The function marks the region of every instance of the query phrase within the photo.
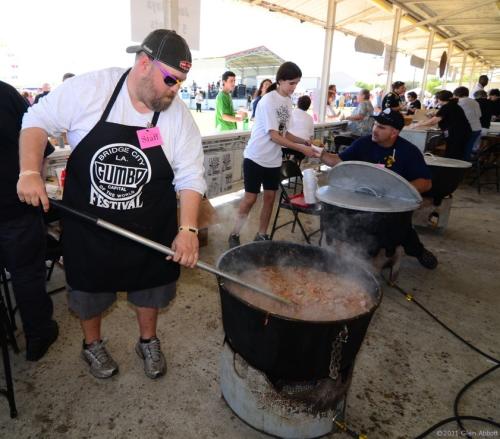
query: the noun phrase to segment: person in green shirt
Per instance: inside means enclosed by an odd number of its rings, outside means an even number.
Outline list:
[[[247,118],[247,113],[243,111],[235,112],[233,106],[231,94],[236,86],[236,75],[230,71],[226,71],[222,76],[222,89],[218,94],[216,98],[215,123],[217,129],[220,131],[232,130],[237,128],[237,123]]]

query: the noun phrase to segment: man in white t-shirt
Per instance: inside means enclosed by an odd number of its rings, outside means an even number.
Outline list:
[[[129,47],[126,52],[137,54],[132,69],[111,68],[77,76],[62,84],[32,107],[24,117],[20,139],[20,168],[18,194],[20,201],[49,210],[49,202],[40,173],[44,148],[49,133],[66,132],[72,151],[68,161],[63,200],[64,205],[121,226],[152,240],[172,248],[176,254],[166,261],[162,254],[70,215],[63,214],[63,243],[69,307],[79,316],[84,337],[81,356],[88,363],[90,373],[97,378],[108,378],[118,373],[118,366],[104,346],[101,336],[101,321],[104,313],[116,299],[116,291],[128,291],[128,301],[135,305],[140,337],[134,350],[144,362],[144,371],[149,378],[158,378],[166,373],[166,363],[156,334],[158,311],[173,299],[180,269],[179,265],[194,267],[198,259],[197,218],[202,194],[206,191],[203,164],[203,153],[200,133],[188,109],[178,96],[178,91],[191,66],[191,54],[186,41],[172,30],[159,29],[150,33],[141,45]],[[177,225],[177,193],[180,199],[180,226]]]
[[[484,88],[488,85],[489,79],[487,75],[481,75],[478,79],[478,83],[474,86],[471,92],[471,95],[474,96],[475,92],[479,90],[484,90]]]
[[[464,160],[470,160],[471,154],[476,148],[480,140],[481,130],[481,124],[480,119],[482,115],[479,103],[474,99],[469,97],[469,91],[467,87],[462,86],[455,89],[453,93],[456,98],[458,98],[458,104],[463,110],[472,130],[471,135],[465,147]]]
[[[203,94],[201,90],[198,90],[195,96],[196,112],[202,112],[202,104],[204,100],[204,98]]]

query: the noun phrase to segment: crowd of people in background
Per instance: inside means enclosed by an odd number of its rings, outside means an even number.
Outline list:
[[[29,106],[33,105],[39,102],[40,99],[48,94],[51,90],[51,85],[48,83],[44,83],[38,91],[38,93],[28,90],[24,90],[20,93],[21,95]],[[75,76],[75,74],[69,72],[64,74],[62,78],[62,82],[70,78]]]
[[[484,90],[488,83],[488,76],[480,75],[472,96],[467,87],[459,86],[452,92],[443,89],[430,98],[424,94],[423,103],[415,91],[407,91],[404,81],[396,81],[392,84],[391,91],[385,94],[379,90],[372,92],[367,89],[362,89],[356,94],[348,92],[339,93],[335,84],[329,85],[326,98],[325,121],[348,121],[347,134],[343,137],[347,146],[359,137],[370,134],[373,126],[373,115],[387,109],[401,113],[406,116],[415,116],[419,112],[426,112],[418,118],[414,128],[421,128],[436,125],[443,131],[446,145],[445,156],[469,161],[479,146],[480,138],[490,126],[492,120],[500,120],[500,93],[498,89]],[[267,78],[262,80],[251,101],[248,95],[249,108],[251,108],[251,120],[255,119],[257,106],[271,84],[271,80]],[[236,129],[236,122],[247,117],[233,110],[232,106],[227,108],[227,120],[221,125],[228,125],[227,129]],[[224,89],[225,80],[223,76],[221,92],[217,95],[217,100],[226,94],[226,98],[234,91],[235,83],[228,90]],[[294,92],[291,96],[292,105],[297,108],[301,96]],[[313,94],[307,91],[301,95],[311,98]],[[221,106],[216,105],[216,114]],[[217,123],[219,130],[221,124]]]
[[[406,84],[402,81],[394,81],[388,94],[379,88],[371,90],[361,89],[356,93],[352,91],[339,92],[335,84],[329,84],[326,98],[325,121],[348,121],[347,136],[343,141],[348,145],[357,138],[370,133],[373,126],[373,115],[387,108],[401,112],[405,115],[414,116],[420,111],[426,111],[426,119],[418,118],[418,123],[412,127],[421,128],[436,125],[444,131],[446,145],[445,156],[469,161],[479,145],[480,137],[489,129],[491,121],[500,120],[500,91],[496,87],[487,91],[488,79],[487,75],[481,75],[471,92],[464,86],[457,87],[453,92],[446,90],[438,91],[432,96],[424,92],[422,101],[414,90],[406,90]],[[273,81],[269,78],[262,79],[258,86],[249,87],[237,83],[236,73],[227,70],[218,81],[208,82],[205,90],[193,80],[190,86],[180,88],[179,93],[183,99],[193,101],[196,113],[207,109],[215,110],[215,129],[221,131],[238,129],[237,122],[244,122],[244,129],[248,128],[248,121],[255,121],[256,111],[259,103],[268,90]],[[52,90],[50,84],[44,83],[36,94],[28,89],[21,93],[27,104],[32,105],[38,102]],[[309,97],[308,112],[314,106],[312,89],[299,94],[294,91],[290,97],[293,106],[300,109],[298,102],[301,96]],[[64,73],[63,81],[73,77],[74,73]],[[238,89],[243,87],[246,95],[243,97]],[[238,98],[238,108],[234,108],[233,101]]]
[[[361,89],[357,92],[351,91],[338,91],[335,84],[329,85],[326,100],[325,121],[347,120],[349,130],[353,139],[370,132],[373,122],[371,116],[387,108],[403,112],[411,117],[419,110],[433,110],[432,117],[447,103],[456,99],[458,105],[463,111],[471,132],[464,147],[457,147],[458,140],[454,140],[454,128],[446,143],[450,145],[446,153],[456,158],[460,157],[469,160],[473,150],[477,149],[480,136],[489,128],[492,120],[500,120],[500,91],[496,87],[487,91],[488,79],[487,75],[481,75],[470,93],[467,87],[458,87],[452,92],[443,93],[440,91],[432,96],[425,92],[421,101],[415,91],[407,91],[405,82],[395,80],[388,94],[378,87],[372,90]],[[207,109],[216,111],[216,129],[221,130],[237,129],[237,121],[254,121],[258,104],[272,83],[270,78],[262,79],[258,86],[248,87],[236,82],[236,74],[228,70],[219,80],[210,82],[203,88],[193,80],[190,86],[184,86],[179,91],[182,98],[192,101],[197,113]],[[21,94],[29,106],[33,105],[50,92],[52,86],[45,82],[36,93],[25,89]],[[434,117],[419,122],[418,127],[426,127],[436,123],[440,127],[449,126],[447,110],[443,110],[445,117],[438,119]],[[238,98],[242,108],[238,87],[245,87],[245,101],[246,110],[233,108],[233,99]],[[295,92],[291,95],[292,104],[298,109],[298,99],[304,94],[313,100],[313,90],[307,90],[299,94]],[[468,128],[460,126],[458,138],[463,144],[462,132]],[[453,121],[462,120],[462,116],[456,116],[457,111],[453,111]],[[74,76],[74,73],[64,73],[63,81]],[[228,86],[227,72],[232,75]],[[224,103],[223,114],[219,113]],[[463,154],[457,151],[463,149]],[[314,107],[314,101],[310,106]]]

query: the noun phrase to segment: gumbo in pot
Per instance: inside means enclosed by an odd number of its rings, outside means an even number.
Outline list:
[[[275,294],[290,300],[292,305],[283,304],[232,282],[224,282],[229,290],[250,305],[287,318],[309,321],[323,321],[346,320],[368,312],[375,304],[373,297],[359,282],[346,276],[342,276],[318,270],[314,268],[273,265],[248,269],[238,274],[242,279]]]

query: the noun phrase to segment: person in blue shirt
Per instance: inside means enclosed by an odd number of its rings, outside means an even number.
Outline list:
[[[269,79],[264,79],[260,84],[259,88],[256,91],[253,97],[252,108],[252,114],[251,118],[252,120],[255,118],[256,110],[258,104],[260,100],[265,94],[267,90],[272,83],[273,82]]]
[[[374,117],[375,121],[371,136],[365,136],[358,139],[347,149],[338,155],[322,151],[321,161],[330,166],[334,166],[342,161],[364,161],[377,164],[382,164],[387,168],[400,175],[416,188],[419,193],[426,193],[432,188],[431,174],[426,164],[422,154],[415,145],[400,137],[399,133],[404,125],[404,120],[399,111],[388,108]],[[415,230],[411,227],[402,245],[408,255],[416,257],[423,266],[429,269],[435,269],[438,263],[437,258],[423,246]]]

